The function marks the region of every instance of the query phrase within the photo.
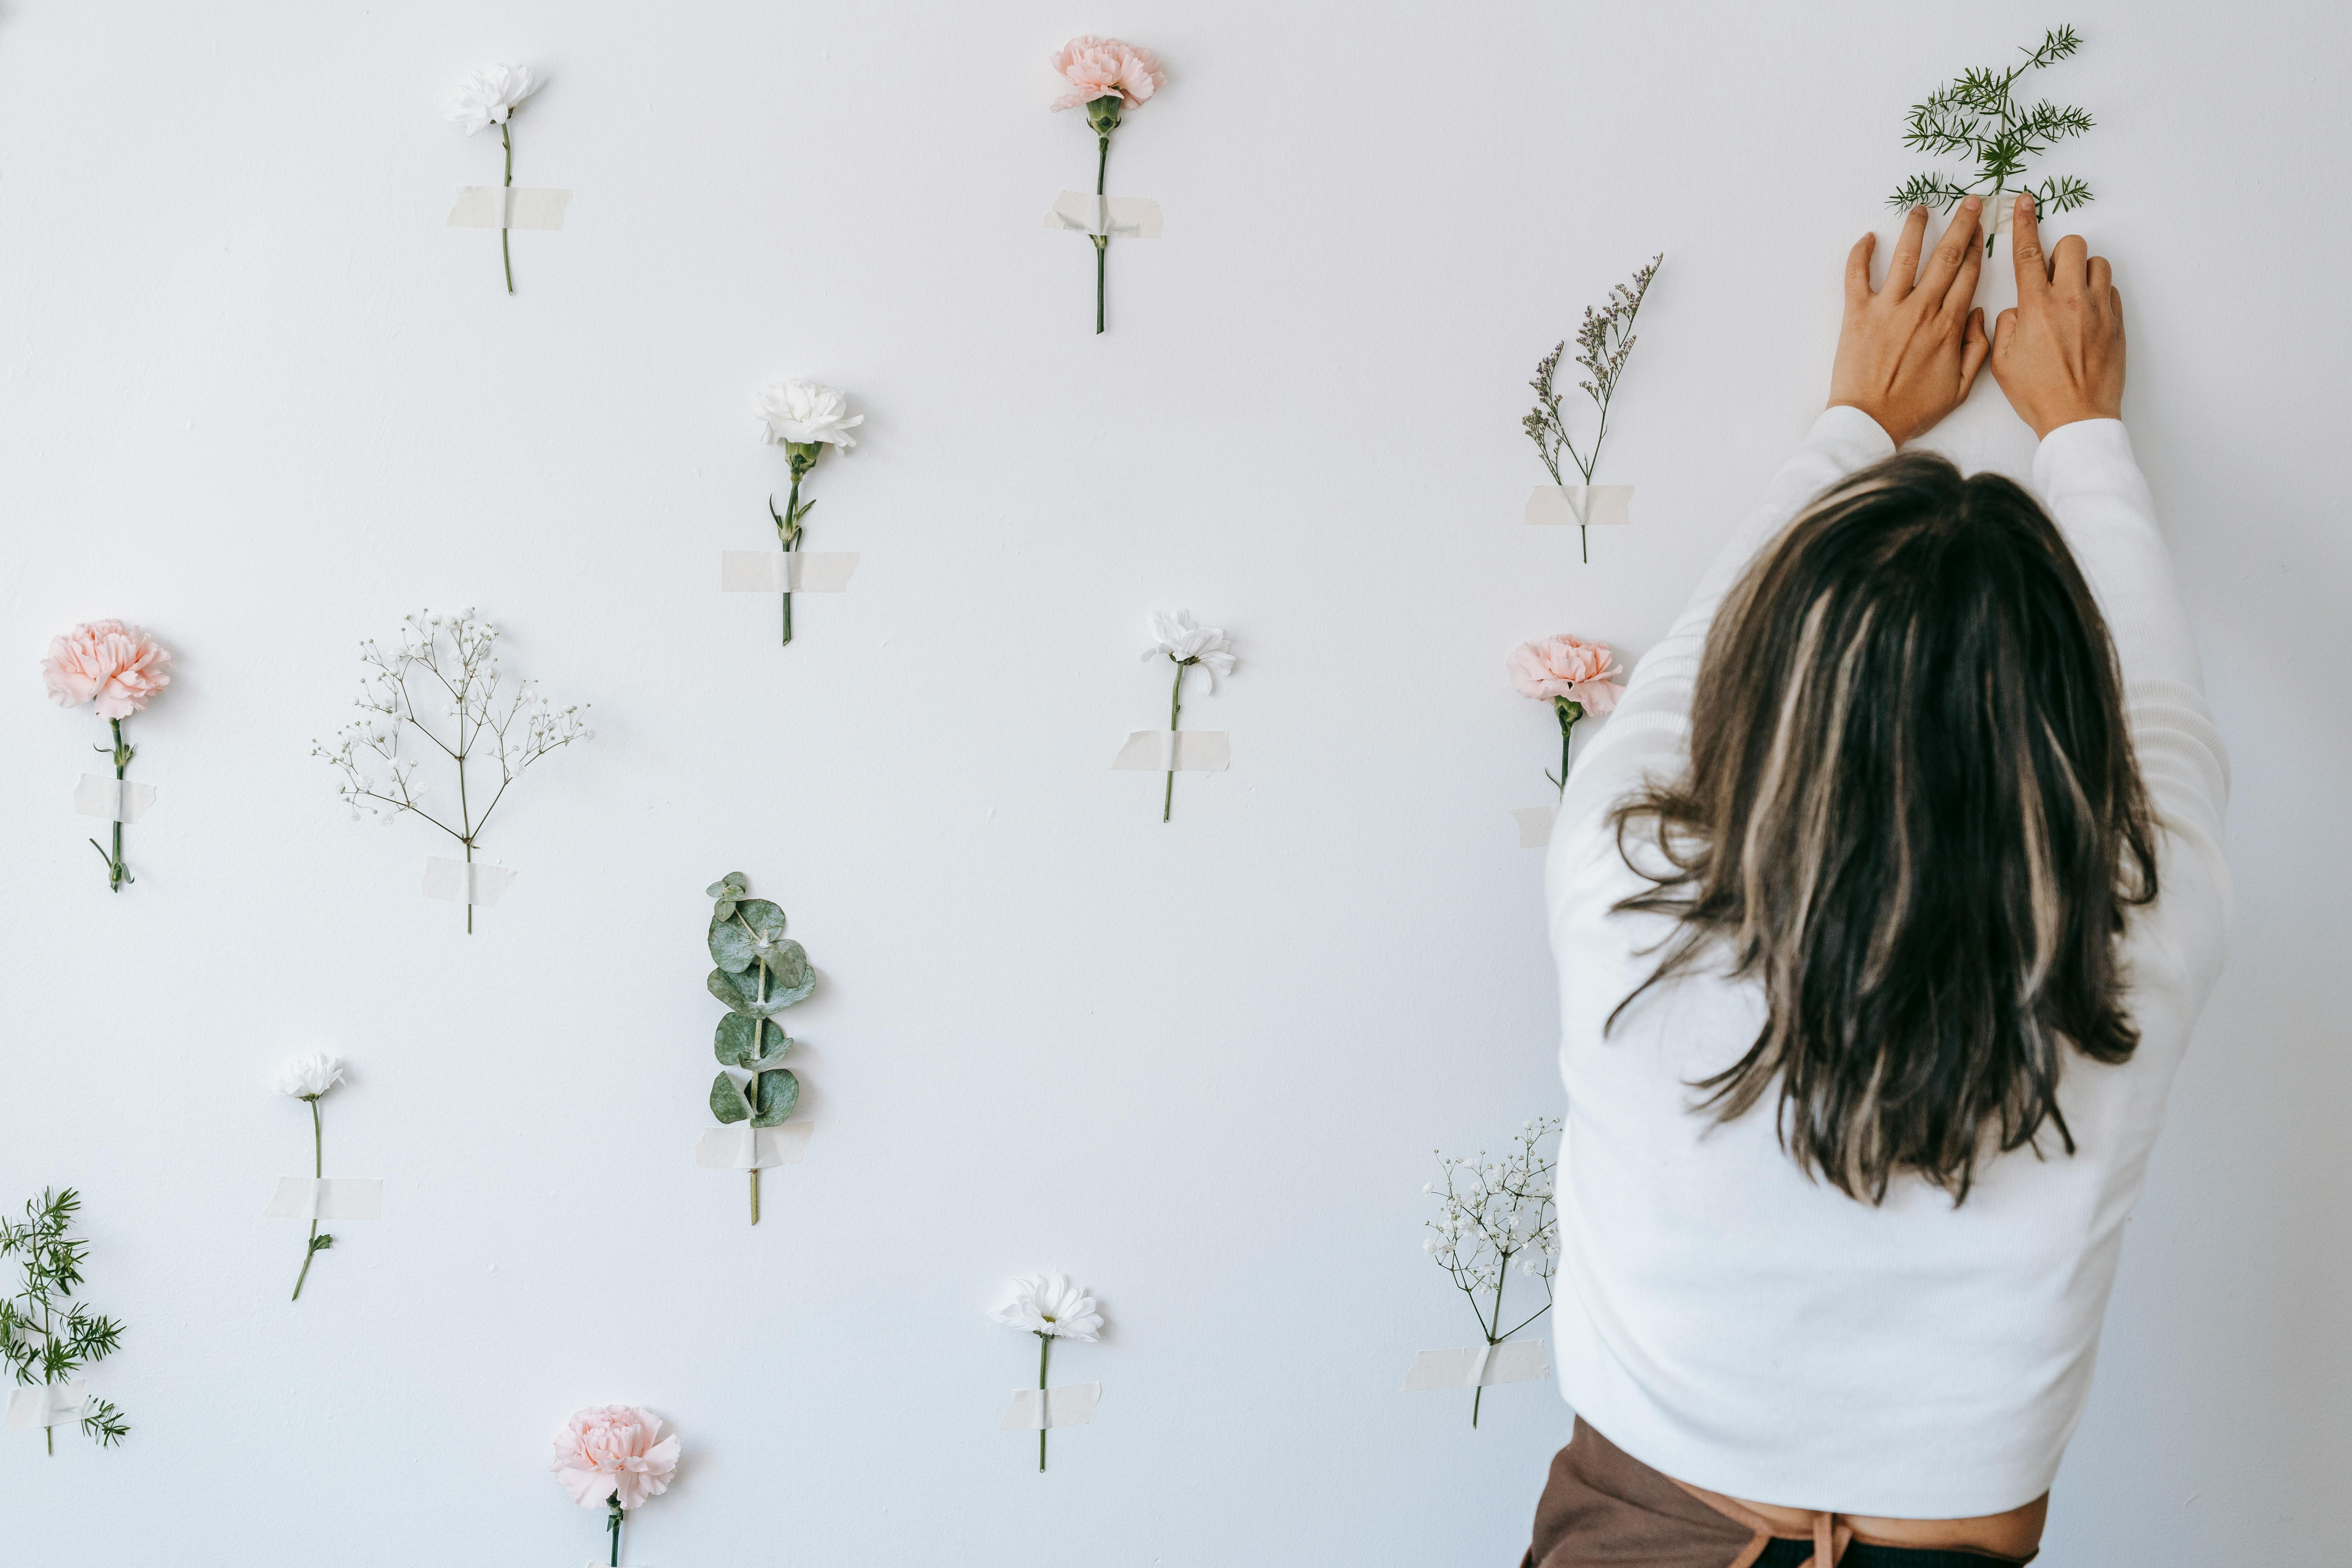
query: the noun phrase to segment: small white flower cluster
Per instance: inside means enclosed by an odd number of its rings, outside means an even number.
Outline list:
[[[471,607],[450,615],[423,610],[404,617],[399,644],[389,654],[372,639],[361,639],[362,689],[353,704],[360,715],[338,731],[336,748],[314,743],[312,752],[343,774],[337,791],[356,821],[366,812],[386,824],[403,812],[414,812],[469,843],[509,785],[533,763],[555,749],[593,738],[583,703],[555,708],[531,680],[516,680],[502,692],[495,628]],[[401,753],[403,737],[410,730],[457,763],[463,786],[466,763],[486,748],[499,768],[499,779],[477,817],[462,805],[458,826],[441,821],[422,809],[427,788],[417,779],[418,762]],[[431,718],[417,707],[420,693]]]
[[[1424,1223],[1431,1234],[1422,1245],[1474,1300],[1498,1289],[1515,1258],[1523,1275],[1543,1280],[1549,1292],[1558,1257],[1559,1240],[1554,1202],[1554,1163],[1537,1154],[1541,1140],[1560,1129],[1558,1118],[1540,1118],[1527,1121],[1502,1159],[1490,1162],[1483,1150],[1474,1158],[1439,1155],[1444,1184],[1426,1184],[1423,1191],[1439,1197],[1440,1217]]]

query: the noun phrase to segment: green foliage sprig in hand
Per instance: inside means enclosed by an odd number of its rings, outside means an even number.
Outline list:
[[[735,871],[706,889],[716,901],[707,943],[716,967],[707,980],[708,990],[730,1010],[717,1028],[713,1049],[721,1067],[711,1086],[709,1105],[723,1126],[748,1121],[753,1130],[780,1126],[796,1108],[800,1090],[796,1075],[780,1065],[793,1045],[774,1015],[806,999],[815,990],[815,977],[802,944],[784,937],[786,916],[772,901],[748,898],[748,879]],[[760,1215],[759,1169],[749,1170],[751,1222],[757,1225]]]
[[[1969,69],[1910,110],[1905,140],[1906,146],[1936,155],[1963,153],[1975,166],[1965,179],[1956,180],[1937,170],[1913,175],[1889,199],[1891,206],[1906,209],[1925,205],[1948,212],[1971,193],[1983,198],[1987,222],[1986,254],[1990,255],[2005,194],[2032,193],[2039,212],[2065,212],[2087,204],[2094,198],[2086,183],[2072,176],[2053,176],[2033,186],[2023,180],[2027,160],[2043,153],[2054,142],[2086,132],[2095,123],[2087,110],[2044,100],[2021,106],[2012,94],[2021,77],[2071,57],[2083,42],[2071,26],[2048,31],[2039,47],[2020,50],[2027,58],[2007,69]]]
[[[75,1301],[89,1243],[67,1234],[81,1203],[77,1190],[69,1188],[27,1202],[22,1225],[0,1220],[0,1256],[17,1258],[24,1284],[17,1295],[0,1299],[0,1351],[20,1385],[47,1387],[63,1382],[117,1350],[124,1326]],[[103,1447],[119,1442],[131,1429],[113,1403],[92,1398],[84,1405],[79,1422],[85,1433]],[[54,1433],[45,1392],[41,1410],[47,1451],[54,1454]]]

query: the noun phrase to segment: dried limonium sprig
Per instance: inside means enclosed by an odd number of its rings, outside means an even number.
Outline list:
[[[2028,72],[2044,68],[2076,53],[2083,41],[2070,26],[2049,31],[2038,47],[2019,49],[2027,58],[2004,70],[1989,68],[1968,70],[1909,110],[1905,145],[1936,155],[1962,153],[1975,164],[1966,179],[1955,180],[1937,171],[1913,175],[1892,195],[1888,205],[1903,210],[1924,205],[1948,211],[1971,193],[1983,199],[1988,256],[1991,254],[2005,192],[2032,195],[2038,212],[2065,212],[2094,200],[2087,183],[2071,176],[2051,176],[2032,186],[2023,180],[2027,161],[2047,151],[2054,142],[2085,133],[2095,123],[2087,110],[2042,100],[2023,106],[2014,97],[2015,85]]]
[[[39,1199],[26,1202],[23,1224],[0,1221],[0,1256],[17,1258],[23,1285],[16,1296],[0,1298],[0,1357],[6,1360],[18,1384],[44,1389],[43,1427],[48,1453],[55,1454],[47,1390],[115,1352],[124,1331],[121,1322],[94,1312],[75,1298],[83,1281],[82,1268],[89,1243],[68,1234],[81,1204],[77,1191],[69,1187],[58,1192],[46,1189]],[[113,1403],[91,1397],[85,1401],[78,1417],[84,1433],[103,1447],[119,1442],[131,1429]]]
[[[361,639],[362,692],[353,701],[362,715],[339,731],[333,749],[314,742],[312,754],[327,761],[343,775],[338,792],[357,821],[366,812],[384,823],[410,812],[457,839],[469,866],[486,825],[513,783],[537,761],[576,742],[593,740],[585,703],[555,708],[531,680],[505,681],[497,658],[498,629],[469,607],[451,615],[422,610],[405,617],[399,644],[388,652],[372,639]],[[457,786],[456,810],[427,811],[416,758],[403,754],[403,740],[412,733],[455,764]],[[482,781],[489,798],[478,806],[468,763],[486,770],[492,761],[498,768],[494,789]],[[467,932],[473,931],[473,903],[467,903]]]
[[[745,874],[732,871],[705,890],[715,900],[706,943],[716,966],[707,978],[707,990],[730,1009],[717,1027],[713,1049],[721,1067],[710,1087],[708,1103],[722,1126],[748,1122],[754,1140],[758,1130],[782,1125],[796,1107],[801,1089],[795,1073],[780,1066],[793,1044],[774,1015],[808,998],[817,982],[802,944],[785,937],[786,916],[770,900],[749,898]],[[749,1168],[751,1224],[760,1221],[760,1169]],[[729,1069],[749,1075],[740,1083]]]
[[[1488,1346],[1498,1345],[1550,1310],[1559,1246],[1554,1189],[1555,1163],[1537,1153],[1542,1141],[1560,1129],[1559,1118],[1540,1118],[1526,1121],[1502,1159],[1490,1162],[1483,1149],[1475,1157],[1439,1156],[1444,1184],[1426,1184],[1423,1191],[1439,1197],[1440,1217],[1424,1223],[1431,1234],[1423,1244],[1470,1301]],[[1521,1275],[1542,1283],[1545,1303],[1507,1328],[1504,1327],[1504,1290],[1515,1258]],[[1474,1393],[1473,1426],[1476,1426],[1483,1387]]]
[[[1554,385],[1557,369],[1568,345],[1565,339],[1539,361],[1537,377],[1528,384],[1537,394],[1536,405],[1521,421],[1556,484],[1564,486],[1560,459],[1564,454],[1590,488],[1605,436],[1612,398],[1636,340],[1632,329],[1646,292],[1664,259],[1662,252],[1633,274],[1630,282],[1614,285],[1602,309],[1587,306],[1575,340],[1580,352],[1573,362],[1588,374],[1578,384],[1596,407],[1599,419],[1589,450],[1579,451],[1561,413],[1562,395]],[[1580,524],[1580,553],[1589,561],[1586,528]]]

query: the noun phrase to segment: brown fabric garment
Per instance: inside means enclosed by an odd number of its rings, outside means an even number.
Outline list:
[[[1532,1542],[1521,1568],[1751,1568],[1776,1538],[1771,1522],[1733,1500],[1702,1495],[1625,1453],[1578,1416],[1570,1445],[1556,1455],[1537,1513]],[[1831,1568],[1845,1556],[1854,1534],[1841,1518],[1822,1512],[1814,1516],[1811,1533],[1815,1568]],[[2018,1561],[1968,1552],[1990,1566]]]
[[[1578,1416],[1570,1445],[1556,1455],[1537,1512],[1533,1541],[1522,1568],[1747,1568],[1769,1542],[1769,1531],[1760,1536],[1682,1489],[1673,1480],[1622,1452]]]

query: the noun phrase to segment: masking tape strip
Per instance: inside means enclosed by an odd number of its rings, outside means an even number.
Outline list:
[[[562,189],[522,187],[460,186],[446,226],[472,228],[562,230],[565,209],[573,193]]]
[[[1098,1382],[1055,1386],[1043,1391],[1034,1388],[1016,1390],[1000,1425],[1000,1430],[1035,1430],[1090,1423],[1098,1404],[1101,1387]]]
[[[1154,239],[1161,237],[1161,214],[1155,199],[1120,196],[1098,196],[1094,194],[1065,190],[1059,194],[1043,221],[1047,229],[1115,237]]]
[[[135,823],[152,804],[157,794],[154,786],[133,781],[121,780],[106,775],[81,773],[74,791],[74,808],[79,815],[105,820]]]
[[[1507,1383],[1540,1380],[1549,1375],[1547,1347],[1541,1340],[1508,1340],[1498,1344],[1444,1350],[1420,1351],[1403,1383],[1403,1393],[1480,1387]]]
[[[10,1429],[26,1430],[65,1425],[79,1419],[88,1401],[85,1383],[78,1380],[61,1384],[21,1386],[12,1390],[6,1406],[5,1424]]]
[[[380,1220],[383,1180],[375,1178],[309,1178],[289,1175],[278,1178],[277,1188],[264,1212],[265,1217],[328,1220]]]
[[[802,1163],[814,1130],[814,1121],[789,1122],[772,1128],[753,1128],[748,1121],[704,1130],[697,1138],[693,1162],[698,1169],[741,1171],[770,1168]]]
[[[1538,486],[1533,489],[1525,506],[1524,522],[1530,525],[1603,526],[1631,524],[1630,505],[1634,488],[1631,485],[1604,485],[1601,486]]]
[[[1111,764],[1115,771],[1180,772],[1226,772],[1230,765],[1229,735],[1223,731],[1145,731],[1130,732]]]
[[[845,591],[859,558],[857,552],[825,552],[766,551],[748,552],[722,552],[720,587],[722,592],[800,593],[836,593]]]
[[[1539,848],[1548,847],[1559,808],[1555,805],[1531,808],[1515,808],[1512,813],[1517,826],[1519,847],[1523,848]]]
[[[449,858],[428,856],[422,890],[426,897],[482,906],[495,906],[519,874],[515,869],[479,862],[471,863]]]

